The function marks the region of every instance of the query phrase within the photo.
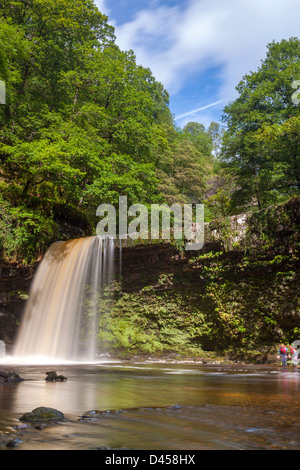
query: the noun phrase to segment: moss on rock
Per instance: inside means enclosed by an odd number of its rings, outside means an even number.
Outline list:
[[[272,353],[279,341],[290,343],[300,338],[300,271],[298,234],[299,208],[299,198],[295,198],[279,208],[266,210],[253,215],[247,230],[248,242],[230,249],[204,251],[180,258],[178,262],[169,265],[169,269],[163,264],[163,268],[148,265],[133,278],[130,271],[123,273],[122,283],[115,286],[113,302],[109,296],[101,299],[101,315],[99,335],[99,347],[113,354],[156,354],[172,352],[194,355],[215,351],[223,354],[235,352],[264,358],[267,351]]]
[[[26,413],[20,417],[20,421],[25,422],[36,422],[55,421],[64,419],[64,414],[61,412],[55,409],[47,407],[39,407],[29,412]]]

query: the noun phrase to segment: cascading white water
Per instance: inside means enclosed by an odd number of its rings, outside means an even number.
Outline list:
[[[40,265],[32,285],[15,347],[14,356],[23,362],[35,362],[43,360],[49,360],[54,362],[75,361],[94,361],[96,353],[96,340],[98,324],[98,301],[104,288],[113,281],[114,265],[114,240],[96,236],[63,242],[56,242],[48,250]]]

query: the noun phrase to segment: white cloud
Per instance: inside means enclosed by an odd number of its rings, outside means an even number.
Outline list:
[[[107,5],[106,0],[95,0],[94,2],[98,8],[100,12],[106,15],[108,14],[109,10],[109,9]]]
[[[232,100],[235,93],[235,87],[245,73],[258,68],[261,59],[265,57],[267,44],[275,40],[287,39],[292,36],[298,36],[299,28],[300,6],[299,0],[225,0],[188,0],[179,7],[158,6],[156,2],[137,13],[133,20],[122,25],[115,24],[117,43],[124,50],[133,49],[140,64],[151,69],[157,80],[161,81],[172,95],[186,86],[190,74],[202,72],[212,66],[222,66],[222,86],[216,93],[215,100]]]
[[[179,19],[179,13],[177,8],[159,7],[155,9],[149,9],[141,11],[137,14],[134,20],[121,26],[115,25],[116,31],[117,43],[121,49],[126,50],[132,49],[137,57],[137,62],[147,67],[150,67],[155,77],[171,88],[173,81],[174,71],[177,67],[177,59],[172,54],[173,44],[177,42],[176,33],[176,25]]]

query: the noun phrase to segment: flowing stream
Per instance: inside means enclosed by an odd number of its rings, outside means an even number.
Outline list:
[[[55,370],[68,378],[65,382],[45,382],[46,366],[16,366],[15,368],[25,380],[19,383],[0,384],[1,403],[0,422],[2,449],[6,450],[5,442],[16,437],[23,442],[14,450],[100,450],[104,449],[155,450],[211,450],[300,449],[299,411],[300,407],[300,370],[291,368],[284,370],[279,367],[239,366],[184,364],[129,363],[110,362],[92,365],[63,365]],[[64,419],[54,424],[48,424],[41,430],[29,425],[23,429],[19,419],[22,414],[40,406],[48,406],[64,412]]]
[[[95,345],[98,325],[97,304],[103,291],[112,281],[114,273],[114,244],[112,240],[91,237],[52,244],[41,263],[32,286],[13,357],[8,358],[1,356],[0,368],[17,372],[24,380],[17,383],[0,383],[0,448],[7,450],[7,442],[17,440],[16,450],[59,450],[130,449],[134,450],[273,449],[300,449],[299,411],[300,407],[300,369],[294,368],[213,365],[153,362],[149,361],[124,363],[103,358],[102,363]],[[23,414],[41,406],[55,408],[65,415],[60,422],[38,427],[19,421]],[[46,372],[53,369],[68,379],[62,382],[47,382]]]

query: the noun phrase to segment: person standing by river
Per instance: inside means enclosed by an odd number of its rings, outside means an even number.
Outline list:
[[[293,347],[294,346],[290,346],[290,350],[292,362],[293,366],[297,366],[299,361],[298,356],[298,349]]]
[[[281,344],[279,348],[279,356],[281,360],[283,368],[287,366],[287,360],[290,356],[289,355],[289,349],[283,344]]]

